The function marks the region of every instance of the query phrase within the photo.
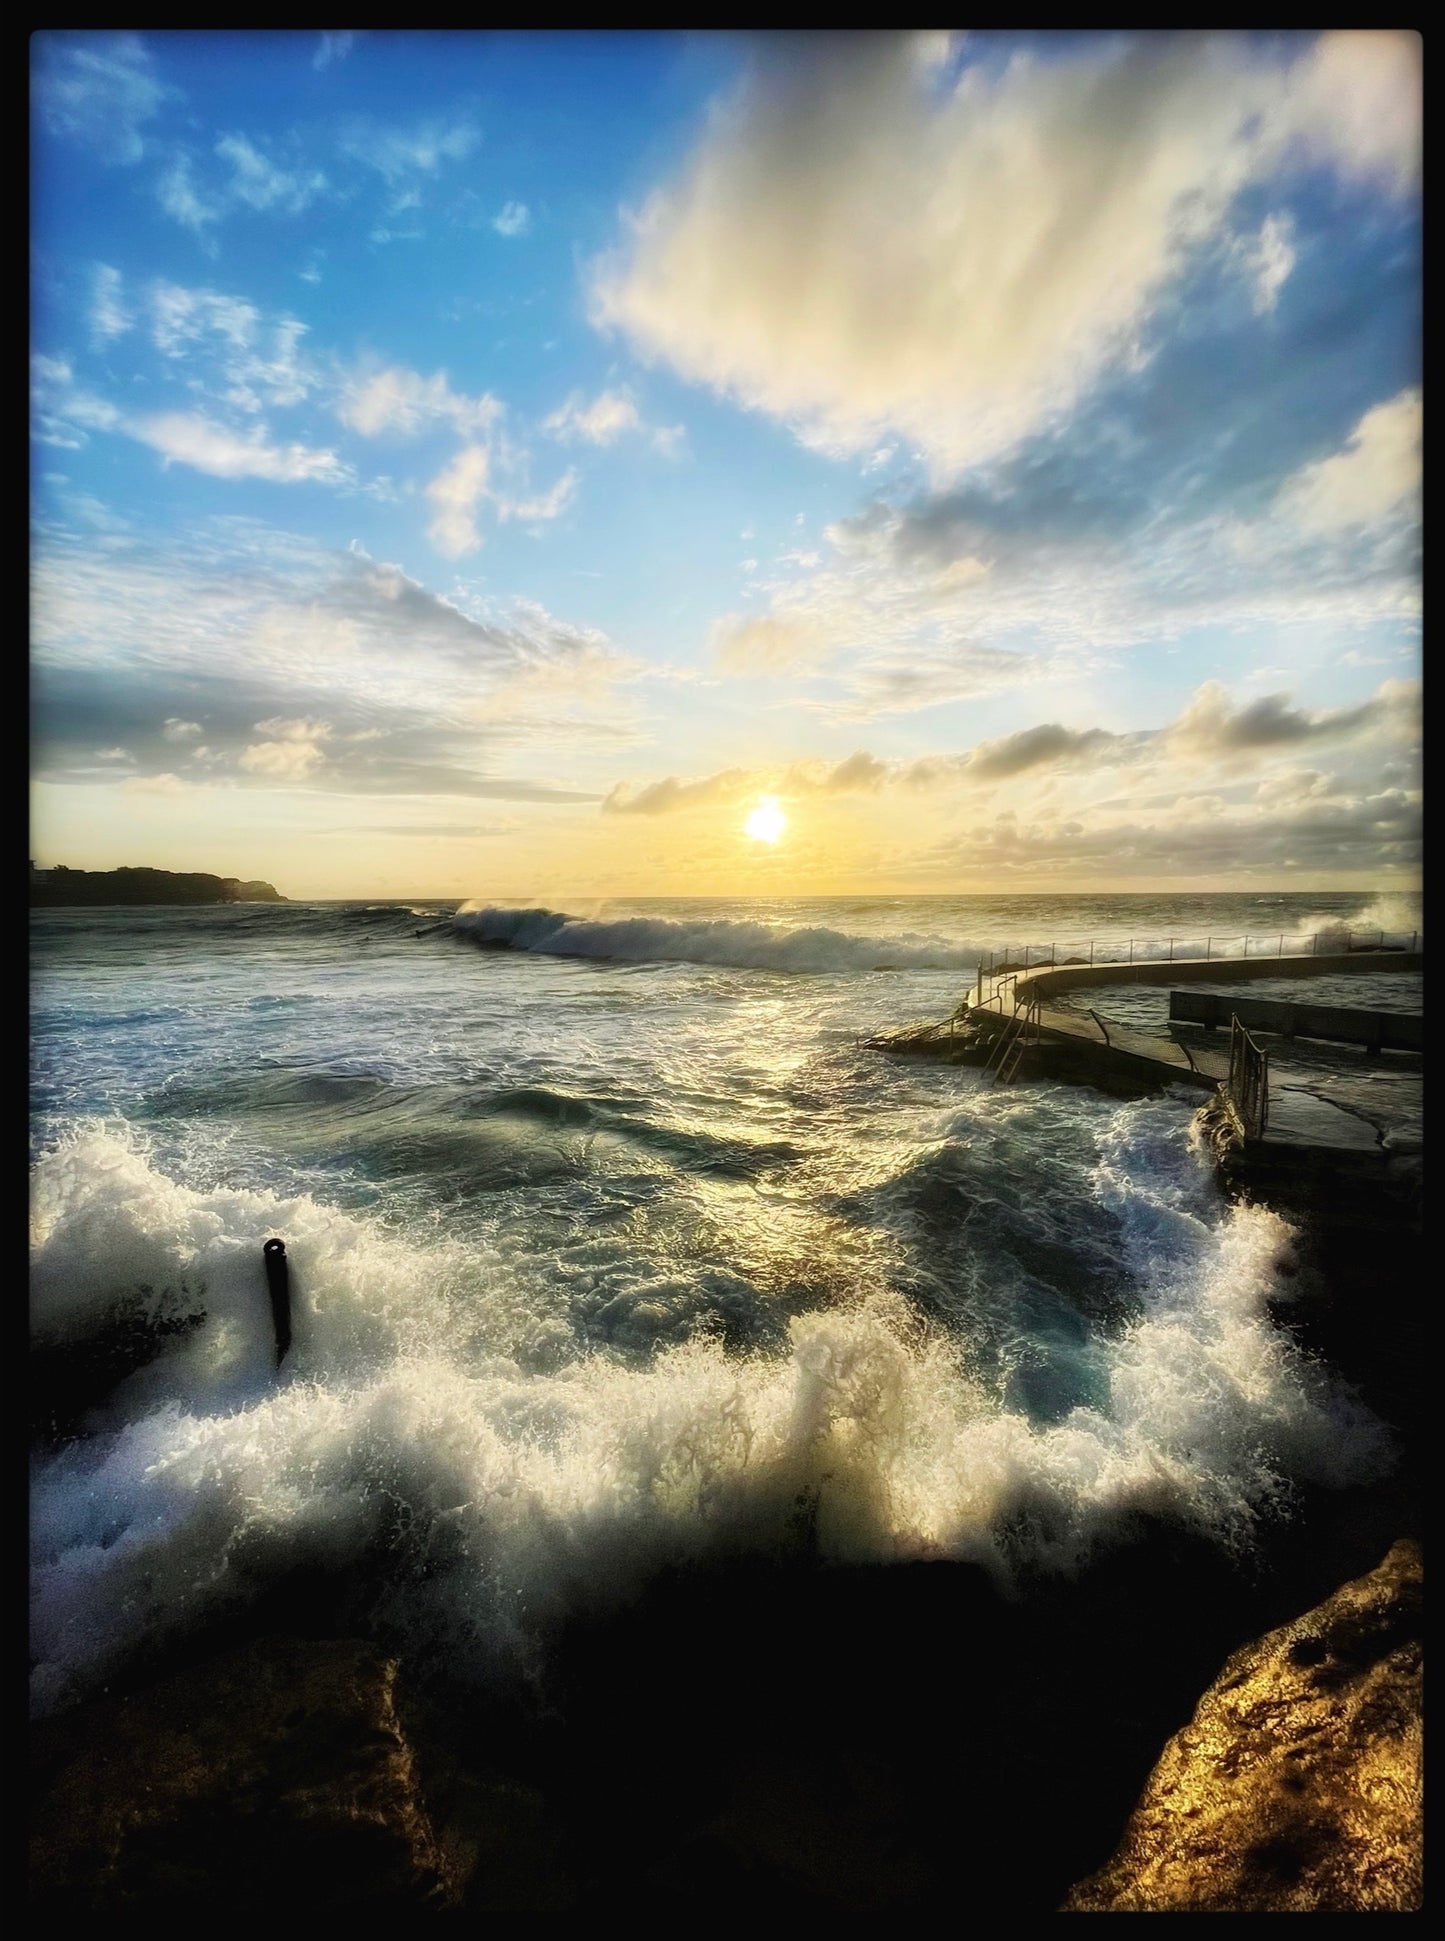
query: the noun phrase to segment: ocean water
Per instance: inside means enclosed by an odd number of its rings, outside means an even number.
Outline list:
[[[1386,1471],[1389,1433],[1268,1316],[1289,1285],[1293,1231],[1269,1210],[1228,1206],[1190,1135],[1192,1091],[1126,1103],[1060,1084],[997,1087],[979,1074],[866,1050],[868,1033],[952,1011],[988,951],[1130,937],[1154,955],[1172,938],[1419,926],[1418,900],[1260,894],[1228,897],[949,898],[602,904],[565,912],[417,902],[35,912],[32,924],[31,1339],[55,1364],[124,1331],[126,1373],[32,1452],[32,1690],[41,1713],[99,1686],[136,1650],[247,1606],[298,1568],[351,1585],[349,1618],[481,1682],[543,1676],[549,1639],[574,1608],[624,1602],[667,1565],[774,1553],[840,1560],[973,1559],[1007,1583],[1023,1572],[1080,1570],[1139,1515],[1174,1517],[1243,1557],[1305,1484],[1350,1485]],[[295,1340],[278,1373],[260,1250],[276,1234],[289,1249]]]

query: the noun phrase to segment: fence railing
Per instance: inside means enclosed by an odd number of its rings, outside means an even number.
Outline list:
[[[985,983],[1028,970],[1055,967],[1171,962],[1177,957],[1208,961],[1339,954],[1369,950],[1416,951],[1421,942],[1421,932],[1356,931],[1342,925],[1310,933],[1278,933],[1273,938],[1252,933],[1225,935],[1210,934],[1123,939],[1099,938],[1059,942],[1006,945],[981,957],[974,989],[977,1003],[991,1004],[993,992],[985,993]]]
[[[1262,1138],[1268,1122],[1268,1052],[1260,1046],[1235,1016],[1231,1018],[1230,1056],[1226,1089],[1248,1137]]]

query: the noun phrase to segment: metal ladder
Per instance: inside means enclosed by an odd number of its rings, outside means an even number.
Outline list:
[[[997,1037],[983,1068],[985,1077],[992,1070],[996,1084],[1009,1083],[1016,1074],[1025,1049],[1037,1040],[1039,1001],[1035,997],[1021,1010],[1016,1010],[1006,1022]],[[1030,1027],[1035,1027],[1035,1036],[1029,1036]]]

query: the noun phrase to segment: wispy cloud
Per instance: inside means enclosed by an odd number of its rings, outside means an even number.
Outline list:
[[[190,229],[212,249],[207,233],[220,219],[224,211],[220,201],[207,196],[198,189],[193,178],[191,158],[185,152],[177,152],[157,180],[156,189],[161,208],[177,222]]]
[[[377,171],[389,185],[402,190],[415,179],[435,176],[446,164],[461,161],[473,152],[480,140],[479,130],[468,121],[433,118],[405,127],[385,126],[370,122],[354,122],[342,137],[342,152]]]
[[[489,392],[473,398],[452,391],[447,374],[441,371],[429,377],[399,365],[354,373],[344,385],[337,409],[343,422],[366,437],[388,434],[412,436],[437,423],[448,423],[464,437],[484,433],[501,419],[504,407]]]
[[[427,498],[435,509],[429,532],[433,545],[448,558],[458,558],[478,549],[483,544],[476,517],[478,505],[487,494],[491,455],[484,446],[467,446],[426,487]]]
[[[531,215],[527,204],[513,200],[505,203],[493,219],[492,226],[497,233],[507,238],[515,238],[527,233],[531,225]]]
[[[116,428],[161,454],[165,464],[180,463],[219,478],[260,478],[285,483],[311,481],[333,485],[347,481],[353,473],[331,450],[310,448],[299,443],[271,444],[260,426],[244,437],[195,413],[164,413],[121,420]]]
[[[655,427],[645,423],[630,388],[621,387],[602,391],[589,401],[581,390],[575,391],[543,421],[543,429],[562,442],[584,442],[599,446],[610,446],[625,434],[638,434],[647,438],[655,450],[668,457],[676,456],[686,435],[684,426]]]
[[[90,147],[106,162],[128,166],[139,162],[146,151],[145,126],[156,118],[167,100],[177,98],[177,91],[159,80],[149,51],[136,34],[95,35],[46,31],[35,36],[32,56],[38,105],[48,127],[55,133]]]
[[[112,266],[98,263],[93,274],[90,320],[92,343],[102,345],[124,334],[131,326],[134,319],[122,300],[122,278],[120,272]]]
[[[228,189],[229,199],[259,211],[275,209],[284,214],[297,215],[327,188],[326,176],[315,170],[287,170],[264,155],[244,134],[232,133],[222,137],[215,145],[215,154],[230,164],[233,172]]]
[[[312,60],[313,69],[320,71],[346,59],[352,51],[363,30],[334,30],[321,32]]]

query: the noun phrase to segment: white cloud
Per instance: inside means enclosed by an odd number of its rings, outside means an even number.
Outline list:
[[[243,437],[195,413],[165,413],[129,420],[116,427],[160,453],[167,465],[175,461],[220,478],[256,477],[281,482],[313,481],[332,484],[345,483],[351,476],[350,470],[330,450],[320,450],[297,444],[269,445],[261,428]]]
[[[407,367],[393,366],[352,377],[338,405],[338,415],[347,426],[370,438],[386,432],[409,437],[438,422],[450,423],[463,437],[483,433],[501,417],[504,407],[489,392],[475,398],[452,392],[446,372],[438,372],[427,378]]]
[[[729,671],[740,674],[771,673],[815,664],[827,652],[830,643],[817,621],[806,615],[777,614],[754,616],[724,614],[712,625],[710,645],[719,663]]]
[[[565,402],[544,421],[544,429],[563,440],[580,439],[599,445],[609,445],[625,432],[639,428],[641,422],[635,401],[627,390],[604,390],[590,403],[585,403],[581,392],[574,391]]]
[[[321,31],[318,45],[313,55],[312,66],[314,70],[323,70],[333,64],[343,61],[351,52],[359,35],[357,30]]]
[[[126,332],[132,326],[133,316],[122,300],[123,281],[119,271],[109,265],[97,264],[93,277],[90,319],[92,343],[101,345]]]
[[[1241,260],[1254,285],[1254,311],[1261,316],[1275,309],[1280,290],[1292,271],[1296,260],[1293,245],[1293,224],[1288,215],[1272,215],[1266,219],[1256,237],[1241,250]]]
[[[244,299],[203,288],[192,288],[159,280],[151,286],[148,297],[152,321],[152,339],[158,351],[169,358],[179,356],[210,333],[222,337],[234,348],[245,348],[252,342],[261,317],[255,306]]]
[[[259,211],[275,208],[287,214],[298,214],[327,187],[326,178],[319,172],[298,173],[283,169],[268,159],[243,134],[229,134],[216,141],[215,153],[232,165],[233,177],[228,189],[231,198]]]
[[[169,717],[163,722],[162,733],[166,740],[176,742],[194,739],[204,732],[202,724],[177,717]]]
[[[1302,143],[1313,157],[1397,191],[1410,187],[1420,174],[1422,138],[1422,38],[1417,30],[1365,29],[1328,32],[1322,35],[1290,75],[1290,94],[1283,117],[1286,134]]]
[[[404,186],[410,176],[436,174],[445,163],[461,160],[471,153],[480,139],[477,129],[464,121],[444,122],[433,118],[407,130],[363,124],[352,128],[342,142],[343,151],[377,170],[391,186]]]
[[[223,212],[219,203],[208,200],[196,187],[192,179],[190,158],[183,152],[178,152],[157,181],[157,193],[162,207],[174,220],[191,229],[204,240],[206,229],[220,219]]]
[[[447,557],[457,558],[478,549],[483,542],[476,523],[476,508],[487,492],[490,458],[485,446],[470,446],[463,449],[427,486],[426,495],[437,510],[428,531],[433,544]]]
[[[1275,502],[1275,512],[1309,533],[1328,534],[1352,527],[1371,527],[1398,514],[1415,512],[1421,481],[1423,412],[1421,391],[1409,388],[1370,410],[1357,424],[1343,450],[1305,468],[1286,481]]]
[[[909,38],[880,34],[765,43],[749,82],[719,110],[679,178],[657,190],[633,218],[625,245],[593,268],[591,316],[685,374],[781,419],[823,450],[866,454],[896,431],[922,450],[937,477],[997,454],[1066,413],[1109,366],[1140,357],[1145,323],[1192,251],[1222,230],[1239,190],[1297,151],[1346,171],[1405,176],[1420,93],[1413,37],[1328,36],[1286,68],[1246,39],[1168,34],[1093,37],[1080,47],[968,65],[946,86],[917,60]],[[1278,229],[1266,238],[1256,289],[1277,291],[1289,243]]]
[[[492,228],[503,237],[511,238],[526,234],[530,228],[531,218],[527,205],[518,201],[508,201],[493,219]]]
[[[146,149],[142,126],[156,116],[165,100],[177,93],[157,79],[150,54],[137,36],[127,32],[106,40],[45,31],[35,39],[36,94],[51,130],[89,145],[107,162],[130,165],[139,161]]]
[[[330,737],[331,729],[329,723],[298,718],[272,718],[256,722],[256,731],[270,738],[246,747],[238,758],[240,767],[250,773],[275,781],[300,781],[313,773],[326,759],[321,743]]]
[[[501,496],[496,497],[498,517],[503,520],[512,519],[526,523],[544,522],[558,517],[572,501],[578,482],[578,476],[574,468],[569,468],[547,492],[528,498],[515,499]]]

